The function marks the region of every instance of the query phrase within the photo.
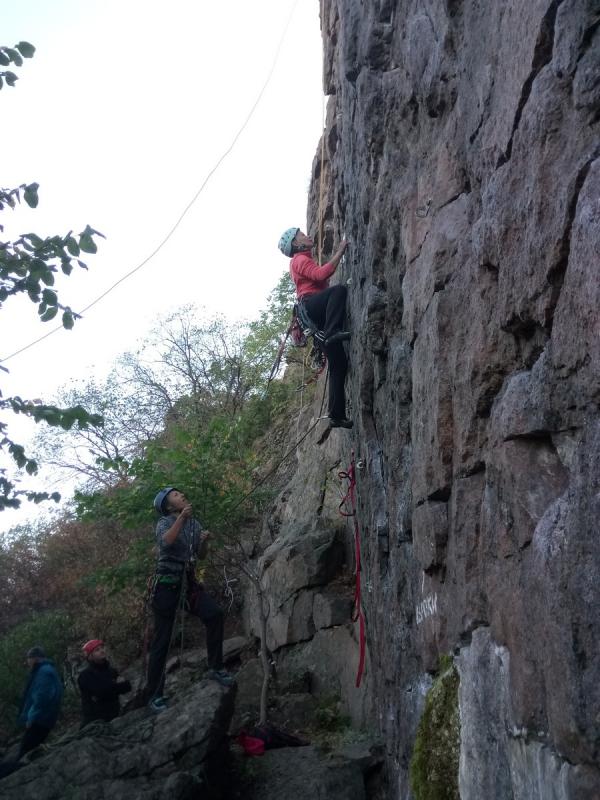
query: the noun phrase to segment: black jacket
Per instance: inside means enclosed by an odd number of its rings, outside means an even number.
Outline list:
[[[110,721],[119,715],[120,711],[119,695],[131,691],[131,685],[129,681],[117,681],[118,671],[106,660],[100,663],[91,662],[78,676],[78,683],[82,700],[82,726],[94,720],[101,720]]]

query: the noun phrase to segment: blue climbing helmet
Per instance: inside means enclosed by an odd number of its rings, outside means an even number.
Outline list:
[[[176,490],[176,487],[167,487],[159,491],[154,500],[153,504],[156,511],[160,514],[164,516],[165,512],[163,506],[164,502],[171,491]]]
[[[292,257],[292,243],[294,239],[300,228],[296,227],[287,229],[280,238],[278,246],[281,252],[288,257]]]

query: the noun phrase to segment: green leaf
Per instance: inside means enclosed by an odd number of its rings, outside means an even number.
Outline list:
[[[41,280],[48,286],[53,286],[55,281],[53,271],[49,268],[41,274]]]
[[[48,289],[44,289],[42,293],[42,299],[47,305],[56,306],[58,302],[58,298],[56,293],[52,290]]]
[[[69,414],[64,414],[60,420],[60,426],[64,430],[70,430],[75,422],[75,418]]]
[[[38,466],[36,462],[34,460],[30,459],[26,462],[25,468],[27,473],[31,475],[35,474],[38,470]]]
[[[64,328],[68,330],[72,329],[74,325],[74,318],[72,312],[68,311],[65,311],[62,316],[62,323]]]
[[[34,248],[38,249],[43,246],[44,242],[40,237],[33,233],[24,234],[23,238],[28,240]]]
[[[2,48],[0,48],[0,65],[4,66],[8,66],[10,63],[10,59],[6,54]]]
[[[50,321],[55,318],[58,312],[58,306],[52,306],[47,309],[40,317],[41,321],[44,322]]]
[[[33,183],[26,186],[24,193],[24,199],[27,204],[32,208],[37,207],[38,203],[38,195],[39,183]]]
[[[10,71],[6,71],[8,72],[3,73],[6,83],[10,86],[14,86],[17,80],[18,80],[18,76],[14,73]]]
[[[80,236],[79,245],[81,250],[87,253],[93,254],[97,252],[97,247],[90,234],[84,233]]]
[[[18,51],[12,48],[5,48],[5,52],[13,63],[14,63],[18,66],[22,66],[23,60],[21,56]]]
[[[30,42],[22,41],[15,45],[16,48],[24,58],[30,58],[34,55],[36,48]]]
[[[80,248],[77,242],[73,236],[69,236],[66,241],[66,246],[68,251],[72,256],[77,257],[80,253]]]

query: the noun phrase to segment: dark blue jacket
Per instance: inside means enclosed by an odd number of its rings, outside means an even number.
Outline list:
[[[56,723],[64,691],[62,683],[52,661],[44,659],[33,666],[24,694],[19,713],[19,722],[24,725],[35,723],[51,729]]]

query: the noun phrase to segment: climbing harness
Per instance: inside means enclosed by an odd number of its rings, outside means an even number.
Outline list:
[[[294,347],[301,348],[307,347],[309,338],[313,337],[313,346],[310,352],[311,364],[312,369],[320,368],[319,374],[324,366],[326,358],[323,350],[319,345],[319,337],[323,338],[322,333],[307,314],[301,300],[293,305],[291,321],[279,345],[276,356],[267,381],[267,388],[278,373],[288,339]]]
[[[313,338],[313,344],[309,353],[309,364],[312,371],[316,373],[307,383],[303,382],[299,389],[303,389],[311,383],[316,381],[325,368],[327,362],[325,352],[321,345],[323,334],[309,317],[305,309],[300,299],[293,307],[291,323],[281,341],[267,381],[266,392],[279,370],[288,338],[294,347],[301,348],[307,347],[309,338]],[[306,359],[302,362],[304,367]]]
[[[292,312],[292,320],[289,329],[289,335],[291,339],[291,342],[294,347],[303,348],[307,346],[308,342],[308,334],[300,320],[298,312],[298,304],[295,304]]]
[[[356,468],[354,451],[352,451],[351,460],[348,470],[339,472],[339,479],[348,481],[347,490],[339,505],[339,512],[343,517],[353,517],[355,546],[355,559],[356,565],[355,569],[356,579],[352,618],[353,622],[359,621],[359,660],[356,678],[356,687],[359,688],[364,670],[366,646],[365,623],[361,599],[361,563],[360,534],[356,510]],[[349,501],[351,510],[347,511]]]
[[[303,374],[301,386],[297,387],[297,391],[301,392],[310,385],[316,382],[327,366],[327,361],[324,353],[319,347],[312,347],[308,354],[303,360]],[[313,374],[308,380],[305,380],[304,375],[305,368],[307,364]]]

